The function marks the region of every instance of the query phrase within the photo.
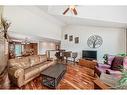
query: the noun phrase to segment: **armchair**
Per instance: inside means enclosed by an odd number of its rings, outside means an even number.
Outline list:
[[[99,77],[101,73],[103,73],[112,74],[118,76],[119,78],[122,72],[120,71],[122,70],[116,67],[122,66],[123,68],[127,68],[127,57],[116,56],[112,55],[108,55],[108,64],[106,64],[98,63],[98,67],[97,65],[95,69],[95,72],[96,70]]]

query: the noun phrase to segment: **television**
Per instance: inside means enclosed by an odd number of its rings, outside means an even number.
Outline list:
[[[93,60],[97,60],[97,51],[85,50],[83,50],[82,53],[82,58],[84,59]]]

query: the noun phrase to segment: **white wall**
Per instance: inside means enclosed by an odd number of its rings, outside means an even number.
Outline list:
[[[39,54],[42,55],[46,53],[46,50],[55,50],[56,48],[56,44],[52,42],[39,42],[39,49],[38,47],[39,51]]]
[[[72,26],[64,27],[62,34],[62,38],[61,47],[66,50],[78,52],[78,58],[81,58],[82,56],[82,50],[97,50],[98,54],[97,52],[98,57],[98,61],[102,61],[103,58],[102,58],[104,54],[114,54],[112,55],[125,52],[125,30],[123,29],[113,28],[97,27],[84,26],[80,26],[70,25]],[[87,40],[91,35],[95,35],[93,34],[99,35],[103,38],[103,42],[102,46],[96,49],[89,48],[87,45]],[[73,35],[75,37],[79,37],[79,44],[75,44],[73,40],[73,42],[69,42],[69,40],[64,40],[64,34]]]
[[[10,21],[12,23],[10,29],[11,32],[15,32],[19,33],[30,34],[42,37],[55,39],[60,40],[61,38],[61,22],[60,22],[38,8],[33,6],[4,6],[4,17]]]

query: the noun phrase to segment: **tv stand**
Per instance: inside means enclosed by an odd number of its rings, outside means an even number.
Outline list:
[[[94,67],[97,66],[97,61],[93,60],[92,61],[84,59],[79,59],[79,65],[84,66],[88,68],[92,69],[96,68]]]

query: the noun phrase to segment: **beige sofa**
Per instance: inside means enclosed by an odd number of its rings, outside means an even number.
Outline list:
[[[39,76],[42,71],[50,66],[55,64],[57,62],[53,61],[47,61],[47,57],[45,56],[35,55],[37,56],[32,56],[20,58],[10,59],[8,63],[9,65],[9,78],[11,82],[15,84],[19,87],[23,86],[24,85],[36,77]]]

